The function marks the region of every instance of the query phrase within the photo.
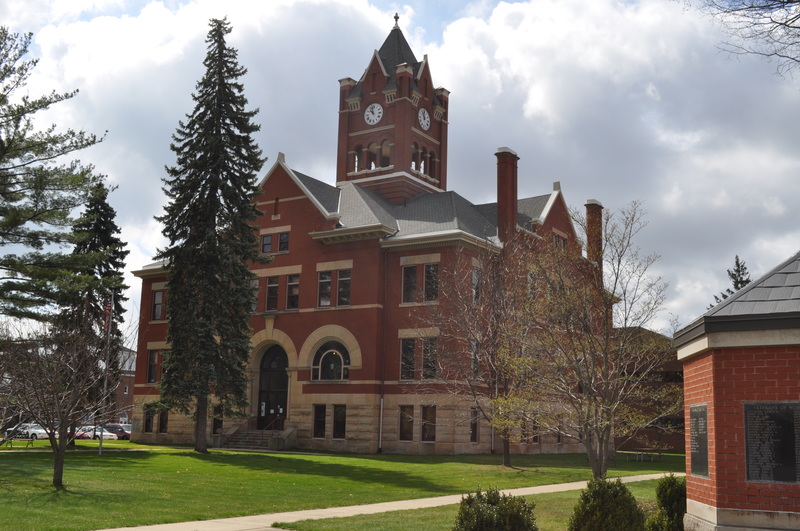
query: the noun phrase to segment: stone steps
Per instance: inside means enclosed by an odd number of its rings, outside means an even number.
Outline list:
[[[222,447],[229,449],[270,449],[271,439],[281,434],[281,430],[255,430],[251,431],[239,432],[230,437]]]

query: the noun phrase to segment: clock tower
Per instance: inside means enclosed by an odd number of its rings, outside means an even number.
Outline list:
[[[395,25],[380,49],[376,50],[362,77],[357,81],[351,78],[340,79],[339,122],[337,165],[337,183],[351,181],[372,189],[394,203],[399,203],[422,194],[446,190],[447,162],[448,91],[443,88],[434,88],[427,56],[418,62],[397,23],[399,17],[395,14]]]

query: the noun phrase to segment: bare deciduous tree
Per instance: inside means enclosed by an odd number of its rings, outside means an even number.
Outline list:
[[[715,16],[734,40],[723,44],[724,50],[734,54],[755,54],[776,60],[779,74],[788,74],[800,65],[800,1],[796,0],[695,0],[701,7]]]
[[[668,338],[647,330],[663,308],[667,284],[650,272],[659,256],[642,254],[635,242],[636,235],[646,226],[642,207],[635,202],[617,212],[604,214],[602,254],[593,261],[566,249],[544,248],[530,257],[529,270],[537,291],[529,318],[532,326],[525,348],[509,361],[517,375],[527,385],[518,385],[506,399],[506,408],[530,413],[541,430],[577,440],[584,446],[594,477],[605,477],[614,436],[634,434],[637,430],[681,408],[679,385],[660,382],[661,370],[671,354]],[[584,235],[588,228],[580,213],[572,213]]]
[[[0,408],[5,406],[23,419],[40,424],[47,432],[50,445],[54,455],[53,486],[63,487],[64,462],[67,446],[70,441],[69,430],[86,418],[104,418],[117,383],[114,378],[111,360],[114,354],[108,351],[106,339],[98,331],[99,325],[83,318],[84,314],[78,313],[55,324],[38,323],[25,331],[21,323],[14,330],[9,323],[0,335],[0,373],[2,377],[0,384]]]

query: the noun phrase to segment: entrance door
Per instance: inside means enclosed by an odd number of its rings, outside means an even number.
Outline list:
[[[288,363],[288,359],[284,349],[278,345],[273,345],[267,351],[262,358],[260,369],[259,398],[257,416],[257,429],[283,429],[283,422],[287,414],[288,388],[288,374],[286,370]]]

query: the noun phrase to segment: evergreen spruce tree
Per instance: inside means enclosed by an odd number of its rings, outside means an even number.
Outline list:
[[[192,96],[196,104],[193,112],[180,122],[170,147],[176,155],[177,166],[167,168],[164,190],[170,200],[163,215],[156,219],[164,224],[163,232],[170,245],[157,253],[168,269],[168,340],[171,348],[164,353],[160,407],[195,414],[195,452],[207,452],[206,430],[211,392],[225,412],[241,410],[247,403],[247,379],[245,371],[249,356],[249,318],[255,294],[250,281],[256,277],[249,271],[248,262],[259,260],[257,236],[251,224],[259,214],[252,201],[258,191],[256,177],[265,160],[251,135],[260,129],[252,120],[259,110],[247,111],[243,85],[237,80],[248,72],[237,63],[237,50],[226,45],[225,36],[232,31],[227,19],[211,19],[207,40],[206,71]]]
[[[88,257],[80,272],[87,277],[86,286],[77,298],[86,300],[88,304],[89,318],[95,322],[112,323],[117,326],[107,326],[117,334],[121,334],[120,326],[123,322],[124,303],[127,299],[123,293],[128,287],[124,282],[125,259],[129,253],[119,235],[121,231],[116,222],[116,211],[108,202],[109,189],[103,184],[99,183],[92,188],[90,197],[82,217],[78,219],[73,227],[73,232],[76,241],[73,254]]]
[[[6,27],[0,27],[0,247],[6,252],[0,255],[0,314],[19,317],[40,318],[48,316],[58,307],[68,301],[75,291],[84,289],[80,282],[86,278],[76,274],[87,258],[62,250],[73,242],[71,211],[85,204],[93,186],[101,181],[101,177],[93,174],[93,168],[75,161],[63,163],[63,159],[100,141],[99,137],[70,129],[58,133],[55,124],[39,131],[34,125],[35,114],[72,97],[78,92],[56,93],[34,98],[24,94],[24,88],[38,60],[25,60],[32,36],[10,33]]]
[[[715,300],[714,304],[709,305],[708,309],[721,302],[737,291],[750,283],[751,279],[747,268],[745,262],[740,260],[740,258],[736,255],[733,269],[728,269],[727,273],[732,285],[733,289],[728,288],[718,296],[714,295]]]
[[[116,223],[116,212],[108,202],[109,189],[100,182],[93,187],[83,215],[77,220],[73,228],[73,234],[76,241],[72,254],[85,259],[79,273],[83,276],[82,289],[76,292],[74,298],[64,309],[58,324],[68,332],[74,327],[74,323],[83,321],[91,324],[82,330],[97,335],[93,343],[104,346],[98,351],[86,350],[86,356],[94,356],[87,365],[105,373],[97,378],[98,388],[88,390],[87,403],[98,404],[98,412],[103,417],[102,421],[107,423],[111,410],[112,403],[104,404],[105,398],[113,398],[113,393],[107,392],[119,384],[121,357],[124,340],[122,330],[125,297],[124,292],[128,287],[124,281],[125,259],[129,253],[125,248],[125,243],[119,238],[120,230]]]

